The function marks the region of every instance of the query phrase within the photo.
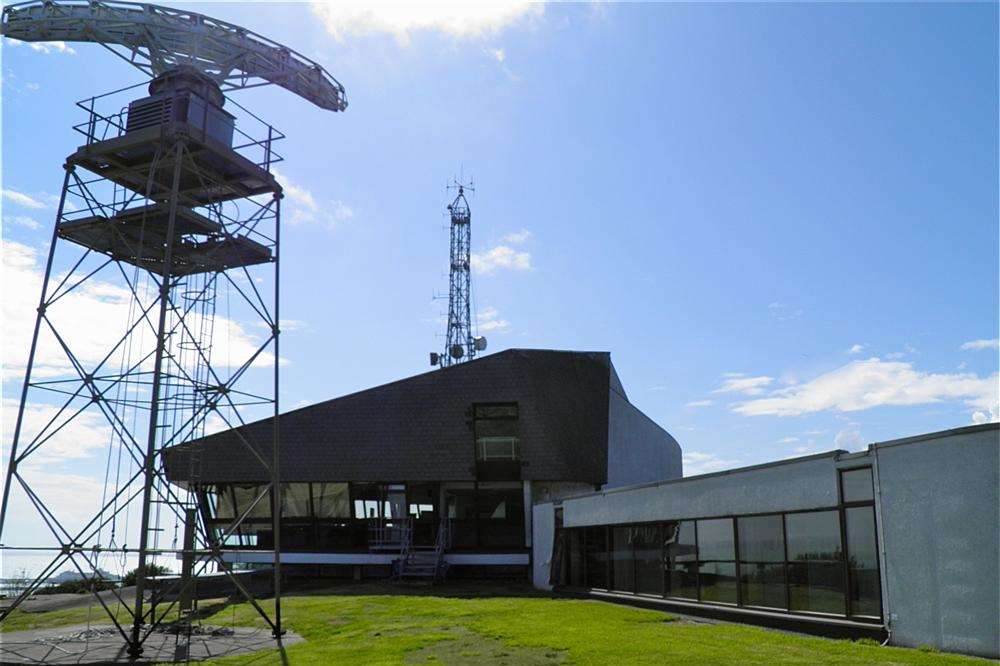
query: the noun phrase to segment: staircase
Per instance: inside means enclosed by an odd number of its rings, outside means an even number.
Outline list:
[[[393,571],[393,580],[401,581],[406,580],[423,582],[432,584],[445,581],[448,564],[444,558],[444,552],[450,544],[450,524],[447,519],[443,519],[439,524],[435,547],[410,547],[403,550],[400,559],[394,562]]]

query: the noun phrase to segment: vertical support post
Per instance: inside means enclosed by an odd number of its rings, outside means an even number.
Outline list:
[[[192,600],[195,595],[195,583],[191,581],[194,562],[195,535],[197,527],[197,509],[189,508],[185,510],[185,522],[183,538],[182,568],[181,575],[181,596],[179,604],[180,613],[189,612],[192,608]]]
[[[281,509],[282,505],[280,475],[280,457],[279,453],[280,437],[279,412],[280,324],[280,250],[281,200],[284,194],[280,191],[274,194],[275,210],[275,269],[273,318],[274,354],[274,406],[272,452],[272,484],[274,501],[272,512],[274,561],[274,589],[275,605],[274,636],[279,642],[284,632],[281,627]]]
[[[184,141],[177,141],[174,147],[174,169],[166,231],[166,245],[164,253],[164,271],[162,275],[159,296],[160,302],[155,356],[151,391],[149,423],[146,454],[144,461],[144,483],[141,514],[139,557],[135,590],[136,598],[131,638],[127,653],[134,658],[142,654],[141,633],[144,618],[143,607],[143,596],[146,579],[149,523],[158,431],[158,417],[162,371],[162,364],[166,343],[165,336],[171,277],[173,243],[183,158]]]
[[[70,178],[76,168],[73,164],[64,164],[65,175],[52,234],[40,298],[26,368],[26,372],[20,400],[6,473],[2,499],[0,506],[0,542],[1,544],[13,475],[17,466],[16,459],[18,444],[37,345],[41,322],[44,317],[48,286],[54,258],[55,249],[58,238],[58,229],[63,213]]]

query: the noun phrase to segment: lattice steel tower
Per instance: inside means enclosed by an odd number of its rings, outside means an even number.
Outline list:
[[[431,364],[444,367],[475,358],[477,352],[486,349],[486,338],[474,336],[472,315],[471,272],[471,210],[465,194],[466,189],[473,191],[472,186],[456,182],[457,196],[447,207],[450,217],[449,305],[445,348],[443,354],[431,353]]]
[[[6,472],[0,518],[1,549],[49,551],[53,558],[34,580],[0,615],[0,623],[57,569],[69,563],[88,581],[103,582],[99,564],[106,557],[138,558],[135,602],[127,603],[113,590],[126,615],[122,623],[102,597],[95,595],[124,640],[130,656],[138,657],[149,634],[190,595],[191,582],[211,564],[227,574],[279,638],[281,631],[280,487],[278,414],[279,260],[282,189],[270,168],[281,159],[272,145],[284,135],[226,96],[227,91],[274,83],[330,111],[346,109],[343,87],[318,64],[249,30],[185,10],[125,2],[63,2],[48,0],[9,5],[3,9],[1,34],[22,41],[98,42],[153,78],[146,94],[134,86],[79,102],[85,118],[75,128],[85,142],[68,156]],[[207,421],[237,429],[252,414],[274,417],[275,428],[263,442],[236,431],[249,457],[258,461],[268,482],[255,490],[255,498],[233,516],[214,515],[213,489],[193,482],[182,488],[167,483],[164,450],[204,435]],[[59,456],[59,434],[80,421],[90,431],[99,420],[109,433],[107,470],[99,511],[89,521],[56,514],[53,493],[33,477],[45,456]],[[251,512],[274,505],[269,525],[275,610],[266,612],[234,574],[226,549]],[[124,299],[120,335],[101,341],[87,338],[72,303],[89,288]],[[30,538],[46,533],[55,545],[12,544],[4,533],[11,500],[20,501],[22,522],[29,507],[38,513],[39,527]],[[215,329],[219,289],[226,290],[224,326],[255,321],[265,333],[238,355]],[[159,557],[183,561],[181,579],[158,589],[158,598],[178,599],[168,604],[146,603],[147,566]],[[45,404],[45,418],[25,418],[26,406]],[[174,544],[160,542],[170,516],[174,516]],[[185,525],[184,545],[176,544],[177,521]],[[18,131],[45,133],[48,128],[26,125]],[[49,364],[33,374],[39,358]]]

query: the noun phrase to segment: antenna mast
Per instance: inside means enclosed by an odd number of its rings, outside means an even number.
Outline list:
[[[465,184],[456,180],[447,189],[457,189],[457,197],[447,206],[450,216],[450,258],[449,281],[449,306],[445,349],[443,354],[431,353],[430,358],[431,364],[445,367],[467,360],[474,359],[477,353],[486,349],[486,338],[473,335],[471,300],[471,210],[465,195],[466,190],[475,193],[473,183]]]

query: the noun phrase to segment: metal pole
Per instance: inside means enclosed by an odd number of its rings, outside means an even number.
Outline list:
[[[29,354],[26,367],[26,372],[13,437],[0,509],[0,543],[2,543],[2,537],[9,497],[10,489],[16,465],[16,455],[33,365],[42,318],[44,317],[47,292],[58,235],[59,224],[63,214],[69,180],[75,168],[71,163],[64,164],[65,175],[49,250],[43,282]]]
[[[135,590],[136,598],[131,640],[128,649],[128,654],[134,658],[142,654],[142,649],[140,636],[143,623],[143,597],[146,575],[146,564],[150,510],[158,428],[159,395],[162,376],[162,363],[166,342],[165,337],[166,319],[169,302],[173,242],[184,147],[184,141],[177,141],[174,153],[174,169],[172,187],[170,194],[168,220],[166,230],[166,246],[164,256],[164,265],[160,288],[160,305],[150,407],[149,425],[144,470],[145,475],[141,516],[141,527],[138,565]]]
[[[280,303],[280,215],[282,194],[280,191],[274,195],[275,205],[275,269],[273,330],[274,340],[274,412],[272,449],[273,453],[272,467],[273,507],[272,511],[274,562],[274,584],[275,610],[274,637],[280,641],[283,631],[281,627],[281,560],[280,547],[281,509],[280,460],[279,451],[280,437],[279,414],[279,378],[280,356],[279,349],[280,327],[279,311]]]

